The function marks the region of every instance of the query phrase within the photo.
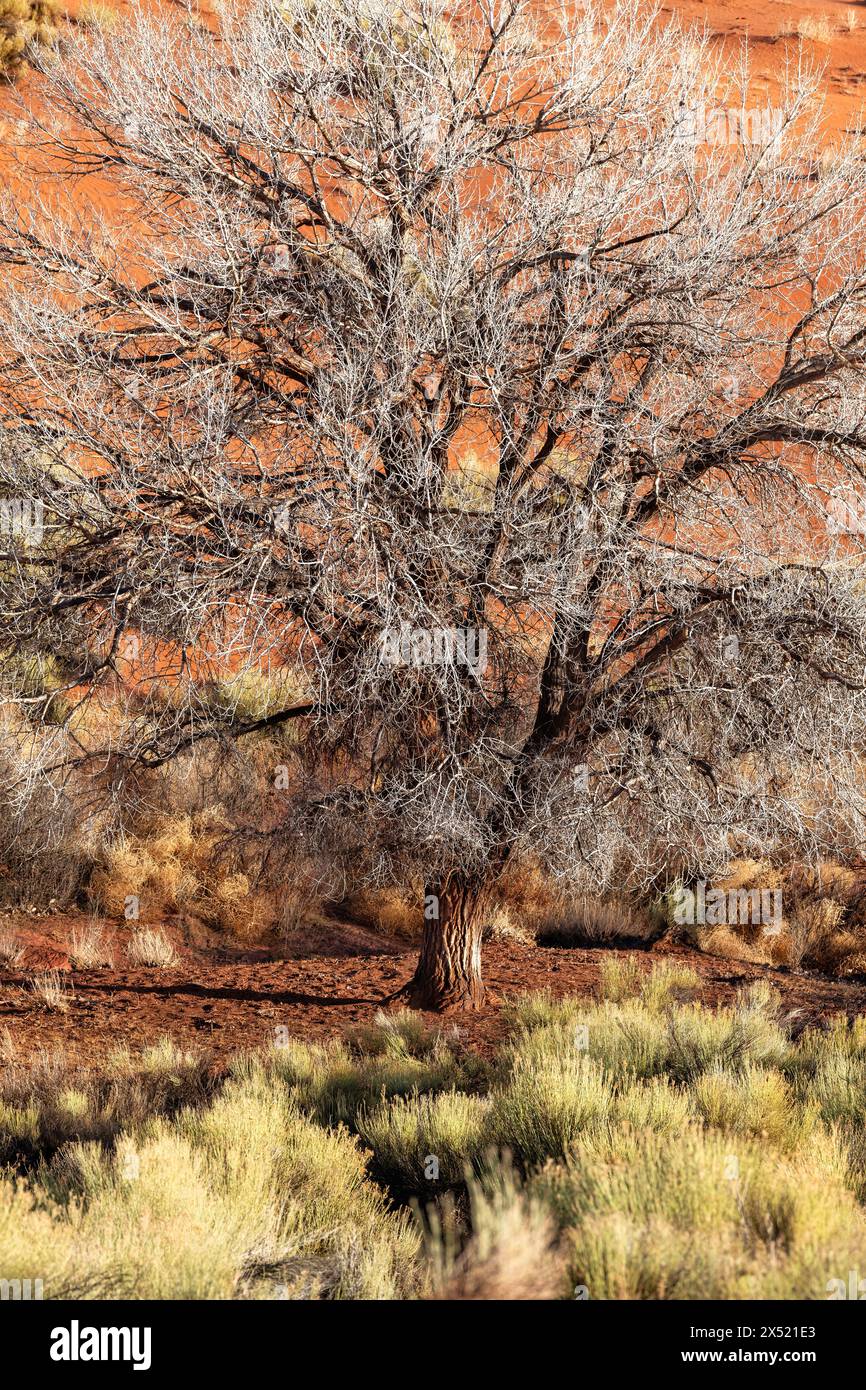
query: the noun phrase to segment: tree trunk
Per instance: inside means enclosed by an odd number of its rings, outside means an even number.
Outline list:
[[[429,886],[425,892],[425,925],[420,955],[415,974],[407,987],[407,998],[414,1007],[440,1011],[448,1009],[475,1009],[481,1006],[484,996],[481,974],[482,886],[459,874],[452,874],[442,883]]]

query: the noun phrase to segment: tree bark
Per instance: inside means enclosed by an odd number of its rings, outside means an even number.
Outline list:
[[[430,885],[425,892],[425,924],[420,955],[415,974],[407,987],[408,1002],[414,1007],[439,1011],[455,1009],[469,1010],[478,1008],[483,1004],[484,992],[481,975],[481,949],[483,896],[482,885],[460,874],[452,874],[443,883]]]

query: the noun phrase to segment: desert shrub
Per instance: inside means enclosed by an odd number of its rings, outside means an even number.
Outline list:
[[[75,21],[80,27],[90,30],[105,30],[110,31],[117,28],[121,19],[119,12],[108,4],[100,3],[100,0],[82,0],[75,17]]]
[[[28,705],[35,705],[45,718],[52,703],[65,682],[64,674],[60,663],[54,654],[38,651],[30,653],[8,650],[0,653],[0,690],[7,699],[19,699],[25,703],[23,707],[26,711]]]
[[[550,1040],[542,1056],[523,1051],[504,1080],[492,1090],[488,1132],[490,1142],[511,1153],[524,1167],[541,1166],[546,1160],[567,1155],[580,1137],[619,1123],[665,1132],[677,1132],[693,1116],[689,1096],[663,1076],[640,1081],[629,1070],[616,1074],[592,1058],[575,1050],[575,1039],[562,1034]]]
[[[808,1138],[816,1118],[814,1099],[807,1107],[796,1104],[794,1094],[779,1071],[748,1065],[735,1072],[718,1067],[707,1070],[695,1079],[691,1091],[695,1109],[708,1125],[723,1132],[765,1138],[781,1151],[791,1151]]]
[[[97,1140],[105,1142],[155,1115],[168,1113],[182,1103],[201,1102],[207,1093],[208,1077],[204,1060],[165,1040],[138,1053],[123,1049],[112,1053],[100,1073],[69,1067],[61,1055],[44,1055],[26,1065],[12,1056],[0,1079],[0,1163],[16,1155],[28,1160],[49,1155],[62,1144],[72,1140]]]
[[[651,1129],[663,1133],[679,1133],[691,1118],[692,1112],[689,1094],[664,1077],[654,1077],[644,1081],[637,1081],[626,1074],[613,1088],[612,1115],[615,1123],[643,1130]]]
[[[57,1057],[23,1068],[12,1055],[0,1078],[0,1161],[18,1165],[19,1181],[0,1178],[0,1264],[11,1278],[41,1274],[49,1297],[296,1298],[818,1298],[866,1261],[866,1148],[861,1125],[866,1095],[866,1019],[838,1020],[791,1043],[781,1034],[773,992],[753,986],[735,1009],[711,1011],[673,998],[665,965],[640,979],[641,996],[598,1002],[530,995],[510,1009],[511,1036],[489,1068],[453,1057],[447,1039],[404,1012],[383,1015],[345,1041],[316,1045],[295,1041],[237,1058],[229,1078],[216,1082],[200,1060],[165,1043],[145,1054],[115,1053],[101,1074],[71,1070]],[[395,1210],[376,1182],[383,1179],[415,1204],[419,1221]]]
[[[54,0],[0,0],[0,72],[15,73],[25,62],[28,50],[38,44],[52,44],[56,36],[56,22],[57,10]]]
[[[800,1077],[797,1088],[799,1095],[816,1106],[823,1120],[829,1125],[837,1124],[860,1125],[866,1109],[866,1058],[845,1052],[828,1050],[820,1059],[806,1082]]]
[[[489,512],[493,510],[496,481],[495,469],[476,450],[468,449],[461,457],[456,466],[449,468],[445,476],[441,505],[457,511]]]
[[[845,906],[831,898],[826,897],[799,904],[789,916],[785,938],[785,963],[796,969],[805,964],[830,972],[842,958],[859,948],[860,943],[843,933],[841,929],[845,914]]]
[[[536,936],[545,921],[561,915],[566,903],[567,897],[562,887],[534,859],[515,854],[510,860],[497,884],[497,896],[508,908],[510,919],[532,936]]]
[[[645,1007],[652,1011],[663,1012],[673,1004],[694,997],[700,989],[701,981],[696,971],[690,967],[676,962],[661,961],[645,976],[640,992],[640,998]]]
[[[748,942],[736,930],[724,925],[719,925],[695,931],[693,939],[694,943],[703,953],[725,959],[761,964],[776,963],[776,957],[781,951],[781,946],[771,948],[768,944],[756,945]]]
[[[549,989],[522,995],[506,1003],[503,1009],[503,1015],[507,1023],[517,1032],[526,1032],[552,1025],[573,1023],[583,1016],[586,1002],[576,996],[556,996]]]
[[[782,1065],[790,1048],[776,1018],[778,1002],[768,987],[755,984],[741,994],[737,1008],[709,1011],[695,1004],[673,1007],[666,1014],[647,1007],[642,1000],[631,998],[619,1003],[607,1001],[593,1007],[579,1001],[561,1001],[559,1016],[549,1023],[550,1001],[523,1003],[523,1019],[533,1019],[532,1026],[520,1029],[501,1053],[503,1065],[514,1067],[530,1063],[539,1067],[581,1047],[613,1077],[627,1072],[636,1077],[666,1075],[683,1082],[717,1065],[739,1067],[751,1062],[761,1065]]]
[[[11,1279],[37,1268],[44,1277],[47,1297],[226,1298],[310,1297],[383,1298],[412,1295],[421,1286],[420,1238],[408,1216],[390,1212],[382,1194],[365,1176],[365,1154],[344,1130],[324,1130],[302,1116],[285,1093],[248,1078],[230,1083],[209,1106],[182,1110],[170,1118],[152,1119],[108,1148],[96,1143],[72,1143],[63,1148],[35,1186],[0,1181],[0,1263]]]
[[[49,769],[65,754],[66,734],[55,728],[32,729],[18,710],[5,707],[0,708],[0,780],[5,791],[0,806],[0,900],[15,905],[48,906],[52,901],[69,902],[79,890],[93,861],[92,820],[82,807],[81,788],[72,777],[58,781]]]
[[[530,1189],[550,1207],[569,1244],[569,1284],[586,1286],[592,1298],[740,1298],[781,1296],[808,1298],[826,1297],[826,1283],[836,1270],[854,1267],[866,1248],[866,1221],[844,1184],[844,1158],[832,1137],[811,1138],[805,1154],[787,1159],[765,1144],[692,1126],[676,1135],[623,1128],[596,1134],[579,1143],[565,1162],[545,1170],[534,1179]]]
[[[692,968],[676,962],[666,961],[656,962],[651,970],[645,972],[634,955],[613,957],[602,962],[600,976],[600,997],[615,1003],[638,997],[647,1009],[662,1012],[674,1002],[694,995],[700,989],[700,978]]]
[[[449,1186],[461,1184],[474,1163],[478,1162],[487,1144],[489,1100],[452,1090],[429,1095],[397,1097],[355,1117],[358,1133],[373,1151],[377,1171],[388,1181],[412,1192],[423,1190],[426,1181],[434,1192],[436,1183]]]
[[[560,1253],[557,1229],[547,1208],[524,1189],[509,1161],[490,1159],[479,1176],[470,1178],[468,1185],[470,1238],[464,1242],[454,1203],[447,1198],[436,1208],[428,1208],[426,1226],[426,1254],[431,1266],[431,1298],[469,1300],[543,1300],[560,1296],[564,1286],[564,1259]]]
[[[512,911],[506,903],[495,902],[487,909],[483,930],[483,941],[515,942],[524,945],[532,945],[534,940],[533,933],[515,919]]]
[[[410,1096],[452,1089],[472,1082],[472,1063],[466,1058],[457,1059],[449,1049],[441,1047],[421,1058],[397,1051],[380,1051],[371,1056],[356,1055],[338,1040],[318,1045],[309,1045],[297,1039],[287,1039],[267,1054],[267,1067],[270,1075],[288,1085],[293,1097],[303,1110],[323,1123],[345,1122],[353,1126],[359,1112],[372,1109],[384,1099],[397,1096]],[[241,1061],[237,1066],[249,1065]]]
[[[156,876],[157,868],[155,861],[143,845],[132,844],[124,837],[106,847],[101,862],[94,867],[88,887],[88,895],[93,906],[109,916],[123,916],[130,898],[136,898],[146,914],[149,904],[149,899],[146,889]]]
[[[603,961],[601,966],[599,991],[601,998],[616,1002],[639,996],[643,985],[644,973],[639,963],[633,955],[621,957],[617,956]]]
[[[229,874],[213,883],[206,883],[189,904],[191,910],[202,917],[211,926],[246,943],[259,941],[274,923],[273,903],[267,894],[254,891],[249,876],[241,871]]]
[[[608,1118],[612,1101],[611,1085],[601,1066],[585,1056],[562,1050],[541,1065],[533,1058],[515,1066],[507,1083],[493,1091],[487,1125],[488,1139],[500,1148],[507,1148],[525,1165],[539,1164],[549,1157],[558,1157],[568,1152],[583,1131],[603,1124]]]
[[[375,1056],[385,1054],[400,1057],[427,1057],[436,1051],[441,1042],[442,1034],[431,1027],[417,1012],[405,1008],[389,1013],[381,1010],[377,1012],[372,1023],[359,1026],[347,1033],[347,1040],[355,1045],[360,1052]]]
[[[305,1118],[287,1095],[275,1091],[263,1075],[230,1083],[210,1108],[184,1111],[175,1126],[207,1160],[209,1185],[236,1216],[239,1211],[245,1219],[244,1279],[249,1283],[264,1278],[286,1282],[303,1296],[311,1284],[331,1297],[384,1298],[411,1291],[417,1277],[416,1257],[420,1240],[407,1215],[389,1214],[383,1194],[366,1176],[366,1154],[343,1128],[326,1129]]]
[[[274,926],[284,949],[289,950],[297,946],[303,948],[316,928],[327,924],[325,902],[329,894],[328,873],[322,864],[308,857],[296,855],[275,878],[279,885],[276,895],[276,906]]]
[[[828,859],[814,866],[793,864],[783,871],[766,861],[744,859],[732,862],[713,886],[725,891],[768,891],[781,893],[784,918],[768,931],[765,924],[686,926],[676,928],[704,953],[756,963],[815,969],[834,975],[851,973],[862,956],[866,938],[861,929],[862,873]],[[668,925],[673,925],[673,895],[663,909]]]
[[[836,1015],[820,1027],[807,1027],[798,1039],[796,1048],[792,1049],[786,1064],[786,1072],[793,1076],[807,1079],[813,1077],[818,1069],[827,1059],[840,1056],[856,1059],[866,1059],[866,1017],[858,1015],[849,1020],[845,1015]]]
[[[836,32],[832,20],[827,14],[814,16],[810,15],[798,18],[793,29],[784,29],[787,34],[792,33],[802,39],[823,44],[831,43]]]
[[[254,888],[248,875],[233,869],[221,849],[226,833],[226,821],[219,808],[211,806],[192,814],[159,813],[139,818],[137,831],[120,835],[106,846],[89,879],[88,894],[93,905],[109,916],[123,916],[130,898],[136,899],[140,921],[154,922],[171,912],[190,912],[212,927],[244,941],[256,940],[274,921],[275,914],[272,894]]]
[[[405,886],[359,887],[346,894],[339,903],[339,910],[349,918],[373,931],[392,937],[415,941],[421,939],[424,923],[424,899],[423,886]]]

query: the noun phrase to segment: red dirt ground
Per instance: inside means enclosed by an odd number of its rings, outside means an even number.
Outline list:
[[[179,1045],[207,1053],[218,1066],[237,1050],[271,1045],[278,1027],[306,1040],[325,1040],[371,1018],[379,1008],[395,1007],[391,997],[410,978],[416,949],[402,942],[377,938],[352,925],[315,929],[308,953],[280,959],[264,951],[205,950],[181,944],[179,965],[168,969],[126,967],[122,948],[127,929],[118,930],[115,944],[118,970],[70,970],[64,947],[76,918],[65,916],[39,918],[10,915],[3,921],[20,935],[27,951],[19,969],[0,971],[0,1037],[7,1029],[17,1058],[23,1060],[42,1050],[61,1050],[70,1062],[88,1068],[119,1044],[139,1048],[168,1035]],[[463,1048],[489,1051],[506,1031],[500,1005],[523,992],[548,988],[557,995],[593,996],[608,949],[555,949],[498,941],[485,945],[484,967],[489,999],[480,1013],[450,1015],[445,1022]],[[662,955],[692,965],[703,981],[701,999],[705,1004],[731,1003],[737,989],[755,979],[766,978],[778,989],[794,1029],[822,1022],[838,1012],[851,1017],[866,1011],[866,979],[842,981],[706,956],[662,941],[636,957],[647,970]],[[62,969],[75,995],[65,1013],[49,1012],[26,991],[34,970]]]

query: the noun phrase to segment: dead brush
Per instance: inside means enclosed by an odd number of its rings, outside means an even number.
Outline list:
[[[424,899],[423,888],[384,886],[357,889],[348,893],[338,904],[341,914],[372,931],[388,936],[413,941],[419,940],[423,932],[424,922]]]
[[[827,897],[799,905],[792,914],[788,922],[787,939],[787,963],[791,968],[798,969],[805,965],[811,965],[822,971],[832,971],[839,963],[840,954],[839,945],[843,946],[841,954],[845,955],[844,944],[847,934],[840,930],[845,910],[842,904]]]
[[[520,924],[515,922],[508,907],[500,904],[490,909],[486,915],[483,931],[483,940],[487,941],[516,942],[523,945],[531,945],[534,939],[533,934]]]
[[[97,0],[82,0],[77,13],[74,18],[74,22],[80,27],[86,30],[102,30],[113,31],[121,24],[121,17],[117,10],[106,4],[101,3]]]
[[[344,884],[337,885],[333,874],[322,860],[299,858],[285,864],[279,876],[279,887],[274,894],[276,905],[275,929],[285,947],[300,939],[309,928],[319,926],[326,922],[325,903],[339,897]]]
[[[540,945],[576,946],[581,945],[602,945],[624,940],[641,941],[649,938],[654,930],[647,915],[636,913],[628,904],[584,895],[573,900],[564,900],[560,909],[541,923],[536,932],[536,939]]]
[[[825,44],[831,43],[836,31],[831,19],[827,14],[808,16],[798,19],[795,32],[801,38],[813,42]]]
[[[135,834],[118,838],[107,850],[90,880],[90,899],[101,912],[121,917],[131,896],[139,899],[141,919],[153,923],[169,913],[193,913],[209,926],[248,943],[259,940],[272,926],[276,915],[271,895],[255,888],[245,872],[229,872],[218,851],[225,834],[225,821],[219,809],[210,806],[199,812],[178,815],[155,813],[139,819]]]
[[[197,900],[194,909],[208,924],[246,944],[260,941],[273,925],[274,913],[269,896],[254,889],[247,874],[242,871],[225,876]]]
[[[768,964],[772,963],[769,951],[747,941],[731,927],[723,925],[692,929],[691,938],[694,944],[702,953],[724,959],[735,960],[759,964]]]
[[[534,860],[523,859],[508,865],[498,884],[497,900],[506,905],[509,918],[513,922],[519,922],[522,929],[535,936],[544,923],[560,915],[565,901],[561,886],[557,885]]]
[[[845,969],[845,961],[862,946],[856,930],[856,906],[862,895],[862,874],[828,859],[815,865],[801,864],[779,869],[767,861],[744,859],[732,861],[715,885],[727,894],[743,892],[780,894],[785,917],[772,928],[755,919],[744,922],[685,928],[686,935],[702,952],[725,958],[798,969],[809,967],[834,975]]]

